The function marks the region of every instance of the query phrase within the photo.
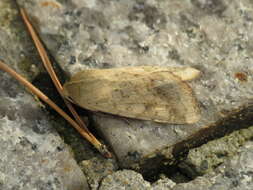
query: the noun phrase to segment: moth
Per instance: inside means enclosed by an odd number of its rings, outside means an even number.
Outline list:
[[[156,122],[176,124],[191,124],[197,122],[200,117],[200,112],[197,101],[190,86],[188,85],[186,81],[191,80],[199,76],[200,72],[199,70],[189,67],[170,67],[148,66],[141,66],[137,67],[129,67],[106,69],[88,69],[79,72],[72,77],[69,82],[65,83],[63,87],[63,93],[66,98],[83,108],[94,111],[98,111],[131,118],[146,120],[151,120]]]
[[[20,8],[20,12],[24,22],[33,40],[44,65],[59,93],[63,98],[66,105],[74,117],[74,120],[43,93],[24,78],[0,60],[0,69],[8,73],[29,89],[33,93],[50,106],[62,116],[87,140],[103,155],[110,159],[112,155],[105,145],[100,142],[89,130],[70,103],[64,99],[66,98],[79,105],[87,109],[115,114],[132,118],[179,124],[190,123],[194,123],[199,120],[200,114],[196,100],[191,89],[186,81],[196,78],[200,72],[192,68],[184,68],[170,67],[166,68],[145,66],[141,67],[133,67],[97,70],[97,69],[85,70],[73,76],[70,82],[66,83],[63,88],[56,74],[53,69],[52,65],[45,49],[31,23],[24,9]]]

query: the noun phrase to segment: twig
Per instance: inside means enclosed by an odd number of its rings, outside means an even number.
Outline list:
[[[21,14],[24,21],[32,38],[37,49],[39,53],[43,63],[59,93],[62,97],[63,98],[65,103],[75,118],[76,121],[75,121],[44,94],[38,89],[17,73],[2,62],[0,60],[0,69],[5,71],[15,78],[28,88],[33,93],[39,97],[41,99],[48,104],[54,109],[72,125],[80,134],[92,144],[93,144],[96,149],[106,157],[112,157],[111,153],[107,150],[106,146],[99,142],[96,138],[88,129],[85,124],[77,113],[73,107],[70,102],[67,101],[64,97],[62,92],[63,88],[56,75],[54,71],[51,63],[45,49],[42,44],[39,38],[29,20],[24,10],[20,9]]]
[[[51,78],[56,88],[63,99],[68,108],[74,117],[80,128],[83,128],[81,132],[86,134],[90,137],[92,141],[90,141],[101,153],[107,157],[111,157],[111,153],[107,150],[106,146],[101,144],[96,138],[88,129],[83,121],[77,113],[71,103],[67,100],[65,98],[63,94],[63,88],[53,68],[49,58],[46,51],[30,21],[24,9],[21,8],[20,11],[22,17],[32,38],[41,58],[43,63]]]
[[[92,144],[94,145],[94,147],[98,149],[98,151],[102,153],[103,155],[107,157],[111,157],[111,155],[106,148],[105,145],[101,144],[98,140],[89,134],[81,127],[67,114],[60,108],[50,99],[42,92],[29,82],[23,77],[17,73],[16,72],[1,61],[0,62],[0,69],[8,73],[9,74],[24,85],[25,86],[34,94],[40,98],[42,100],[49,105],[64,118],[79,132],[82,136]]]
[[[65,98],[62,91],[63,91],[63,88],[53,68],[50,60],[44,47],[40,40],[27,15],[24,9],[21,8],[20,11],[22,17],[32,38],[37,49],[44,65],[52,80],[59,94],[60,94],[68,108],[72,114],[75,118],[75,119],[79,124],[81,126],[85,129],[87,133],[91,134],[83,121],[77,113],[70,102],[67,100]]]

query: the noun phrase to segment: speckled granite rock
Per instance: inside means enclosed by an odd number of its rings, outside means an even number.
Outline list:
[[[189,177],[194,178],[211,172],[215,168],[220,165],[226,160],[242,151],[239,149],[248,141],[253,138],[253,127],[249,127],[248,129],[243,129],[236,131],[229,135],[220,139],[211,141],[206,144],[194,149],[191,149],[187,157],[184,161],[180,163],[179,167],[182,168],[183,172],[186,173]]]
[[[253,142],[249,140],[244,146],[239,149],[240,153],[234,156],[228,160],[218,167],[215,171],[201,177],[199,177],[189,183],[179,184],[173,187],[172,190],[190,190],[194,189],[199,190],[228,190],[232,189],[239,190],[249,190],[253,189]]]
[[[150,183],[144,180],[141,175],[135,172],[130,170],[126,170],[118,171],[104,178],[99,186],[99,190],[120,189],[135,189],[170,190],[227,190],[231,189],[240,190],[251,190],[253,187],[253,141],[248,141],[243,145],[238,148],[237,153],[227,159],[220,165],[210,172],[189,182],[185,183],[181,183],[177,184],[167,178],[161,179],[151,185]]]
[[[152,190],[169,190],[173,188],[176,184],[176,183],[171,180],[167,178],[163,179],[160,179],[156,182],[152,184]]]
[[[42,111],[39,104],[32,95],[29,94],[20,84],[5,73],[0,70],[0,148],[1,152],[0,161],[0,190],[27,189],[78,190],[83,190],[88,189],[86,179],[73,157],[71,152],[58,135],[53,128],[52,123],[46,113]],[[3,0],[0,3],[0,59],[22,74],[31,79],[35,76],[38,68],[34,66],[38,61],[38,57],[28,36],[18,14],[17,8],[13,1]]]
[[[176,0],[166,1],[91,1],[73,0],[67,1],[17,0],[19,4],[26,9],[44,42],[51,53],[65,71],[72,74],[81,69],[94,67],[99,68],[144,65],[177,66],[191,66],[201,70],[202,76],[198,79],[190,83],[198,100],[202,114],[201,120],[193,125],[180,125],[160,124],[152,122],[146,122],[132,119],[126,120],[116,116],[99,114],[93,116],[97,128],[112,147],[123,167],[130,167],[144,171],[152,170],[162,163],[166,163],[176,155],[183,151],[238,128],[245,127],[252,123],[253,97],[252,81],[253,65],[252,43],[253,39],[252,30],[252,16],[253,4],[246,0],[204,0],[180,1]]]
[[[96,190],[99,186],[102,179],[108,175],[110,175],[115,172],[118,168],[116,162],[115,164],[115,160],[110,159],[106,159],[99,157],[97,157],[92,159],[83,161],[78,165],[80,165],[84,173],[87,177],[87,178],[90,188]]]
[[[142,178],[141,174],[138,173],[131,170],[121,170],[123,171],[118,171],[104,178],[100,185],[99,190],[131,190],[135,189],[142,190],[146,190],[151,189],[151,187],[150,183],[149,183]]]

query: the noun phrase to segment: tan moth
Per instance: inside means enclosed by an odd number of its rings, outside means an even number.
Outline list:
[[[67,98],[85,108],[96,111],[101,111],[133,118],[180,124],[197,122],[200,118],[200,114],[195,97],[194,97],[191,89],[185,81],[196,78],[200,72],[192,68],[184,68],[170,67],[166,68],[156,67],[132,67],[116,69],[98,70],[99,69],[88,70],[78,73],[64,86],[64,90],[53,69],[52,65],[45,49],[28,18],[25,10],[21,8],[20,12],[23,19],[38,51],[43,63],[59,93],[64,99]],[[89,130],[70,103],[68,101],[64,101],[74,118],[74,120],[43,93],[15,71],[0,61],[0,69],[8,73],[29,89],[33,93],[50,106],[69,122],[71,125],[103,155],[109,159],[112,155],[105,145],[100,142]]]
[[[166,123],[181,124],[189,124],[197,122],[200,117],[200,113],[196,99],[189,85],[185,81],[194,79],[201,73],[197,70],[189,67],[169,67],[147,66],[142,66],[138,67],[129,67],[106,69],[90,69],[79,72],[72,77],[71,80],[64,85],[64,95],[74,103],[86,109],[94,111],[99,111],[136,119],[149,120]]]

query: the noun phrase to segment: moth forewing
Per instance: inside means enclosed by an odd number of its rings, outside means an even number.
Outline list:
[[[64,85],[64,94],[68,97],[75,103],[84,108],[95,111],[99,111],[132,118],[147,120],[152,120],[158,122],[181,124],[194,123],[198,121],[200,117],[200,112],[196,100],[190,87],[184,80],[191,80],[199,75],[199,71],[195,69],[187,67],[188,68],[162,67],[143,66],[141,67],[133,67],[106,69],[90,69],[82,71],[74,75],[69,82]]]

